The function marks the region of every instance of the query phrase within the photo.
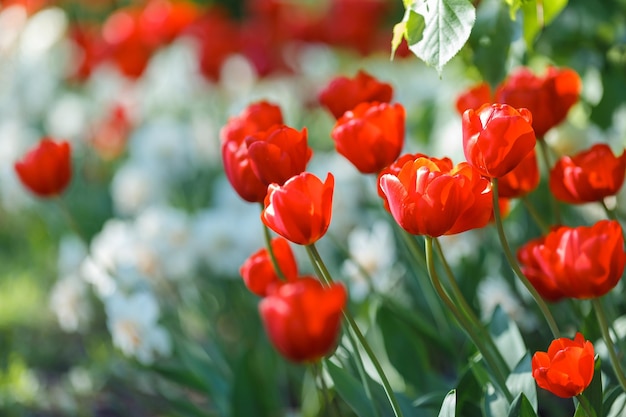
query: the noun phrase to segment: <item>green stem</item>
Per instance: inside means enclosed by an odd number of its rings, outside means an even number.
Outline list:
[[[586,397],[585,398],[583,394],[580,394],[576,396],[576,397],[580,405],[584,411],[587,417],[597,417],[597,415],[591,406],[589,402]]]
[[[453,296],[460,308],[461,313],[464,314],[472,326],[478,330],[480,338],[486,341],[491,363],[498,368],[496,371],[500,373],[504,379],[510,370],[489,332],[485,330],[480,321],[467,301],[461,290],[455,277],[445,257],[440,243],[438,239],[434,238],[435,248],[443,266],[449,281]]]
[[[498,385],[510,404],[514,398],[506,385],[506,378],[501,372],[493,358],[483,339],[476,333],[474,328],[464,314],[461,313],[443,287],[440,279],[434,265],[433,246],[433,238],[427,236],[425,248],[427,268],[431,279],[432,284],[439,296],[477,347],[492,370],[496,379]]]
[[[265,243],[268,253],[274,269],[277,275],[281,280],[286,281],[286,278],[281,269],[272,247],[271,242],[271,237],[269,228],[263,222],[263,227]]]
[[[617,217],[617,215],[615,209],[611,209],[607,206],[605,201],[601,199],[600,203],[602,206],[607,216],[610,220],[618,220]]]
[[[610,360],[617,378],[623,390],[626,392],[626,378],[620,365],[619,360],[615,351],[615,347],[610,335],[608,323],[604,309],[601,300],[598,298],[593,298],[591,301],[594,308],[600,329],[608,351]]]
[[[425,278],[427,276],[425,275],[415,273],[418,283],[418,284],[424,295],[424,297],[429,309],[432,313],[437,326],[439,328],[444,332],[449,332],[450,328],[445,313],[442,309],[440,304],[436,300],[436,294],[432,293],[433,288]],[[411,255],[410,259],[418,269],[422,269],[427,271],[427,265],[424,253],[415,239],[415,237],[403,229],[400,229],[400,233]]]
[[[533,219],[536,224],[541,230],[544,234],[548,233],[550,229],[549,227],[543,220],[535,208],[529,200],[527,196],[522,196],[521,200],[525,207],[527,211]]]
[[[323,401],[328,409],[333,410],[328,413],[333,417],[340,417],[342,412],[337,408],[337,404],[332,401],[329,394],[329,390],[323,375],[321,363],[320,361],[310,364],[311,369],[314,379],[316,382],[316,386],[321,393]],[[320,386],[317,385],[317,380],[321,381],[320,382]]]
[[[557,325],[547,305],[525,275],[522,272],[508,244],[504,231],[498,201],[498,178],[492,178],[493,207],[495,222],[499,238],[506,258],[511,268],[526,288],[531,294],[545,318],[555,339],[560,338],[560,332]]]
[[[543,138],[537,138],[538,143],[541,148],[541,152],[543,162],[545,166],[546,172],[548,176],[552,168],[552,165],[549,158],[549,148],[547,144]],[[555,198],[550,192],[550,199],[553,210],[556,225],[561,224],[561,215],[558,201]]]
[[[89,241],[86,235],[79,226],[64,200],[60,196],[54,199],[66,220],[70,228],[79,238],[85,245],[85,247],[89,248]]]
[[[402,417],[403,415],[394,392],[382,367],[371,347],[361,332],[353,318],[346,308],[343,312],[345,319],[359,341],[375,368],[382,382],[385,393],[393,411],[395,417]],[[329,286],[333,284],[333,279],[320,256],[314,244],[306,245],[307,252],[318,274],[324,283]]]

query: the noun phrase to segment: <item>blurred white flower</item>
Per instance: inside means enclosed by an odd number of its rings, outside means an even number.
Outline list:
[[[85,281],[75,274],[71,274],[60,277],[52,288],[50,298],[50,307],[57,317],[61,329],[67,332],[75,332],[86,325],[91,318],[92,314],[91,305],[88,298],[88,289]]]
[[[503,310],[511,319],[515,321],[520,328],[527,330],[533,329],[536,325],[536,318],[532,313],[526,310],[518,298],[513,292],[507,282],[501,277],[496,277],[490,276],[480,282],[477,289],[477,295],[483,320],[488,321],[490,320],[497,306],[500,306]]]
[[[75,235],[66,235],[60,240],[58,254],[57,265],[58,271],[61,276],[73,273],[79,270],[81,265],[87,254],[87,249],[81,238]]]
[[[127,296],[118,292],[106,300],[105,309],[107,316],[107,324],[113,340],[113,344],[117,347],[127,356],[134,356],[140,363],[149,364],[153,362],[157,356],[169,356],[172,348],[170,335],[164,327],[158,324],[160,312],[158,303],[152,294],[148,292],[140,292]]]
[[[87,98],[81,95],[75,93],[65,92],[56,99],[51,105],[46,118],[46,131],[49,136],[60,138],[71,141],[74,147],[83,140],[87,133],[88,122],[87,105]]]
[[[348,248],[350,256],[342,265],[342,274],[349,278],[350,295],[353,299],[359,301],[367,297],[371,286],[375,292],[384,292],[389,289],[400,275],[402,268],[397,264],[396,249],[391,225],[387,221],[379,220],[374,223],[370,229],[360,227],[353,230],[348,237]]]
[[[164,201],[166,192],[164,184],[166,184],[162,174],[156,165],[150,164],[142,164],[129,160],[118,169],[111,183],[111,194],[114,207],[117,213],[121,215],[136,215],[144,209],[150,206]]]

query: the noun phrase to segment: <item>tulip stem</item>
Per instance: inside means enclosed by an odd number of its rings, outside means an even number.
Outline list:
[[[501,373],[504,380],[510,370],[503,358],[490,333],[485,329],[467,301],[461,290],[455,277],[445,257],[440,243],[438,239],[434,238],[435,248],[448,278],[453,295],[460,307],[461,312],[466,316],[472,326],[478,330],[480,338],[486,341],[488,346],[491,365],[497,365],[497,372]]]
[[[581,407],[584,411],[587,417],[597,417],[597,415],[591,406],[589,402],[586,397],[585,398],[583,394],[580,394],[576,396],[576,397]]]
[[[87,247],[89,247],[89,241],[87,237],[79,226],[64,200],[59,196],[55,200],[58,206],[66,220],[70,228]]]
[[[560,332],[555,320],[550,311],[547,305],[525,275],[522,272],[510,248],[504,232],[502,220],[498,202],[498,178],[492,178],[493,207],[495,223],[500,241],[506,258],[511,268],[523,284],[533,297],[538,306],[545,318],[555,339],[560,338]]]
[[[314,379],[323,399],[323,401],[328,409],[331,416],[336,417],[341,417],[341,412],[337,409],[337,405],[331,400],[328,387],[324,378],[321,362],[317,362],[313,363],[310,366]],[[318,387],[317,380],[319,380],[319,385]]]
[[[361,332],[352,316],[347,309],[344,309],[343,314],[349,326],[356,336],[375,368],[381,380],[385,393],[390,404],[395,417],[402,417],[403,415],[396,397],[393,391],[386,375],[381,365],[369,344]],[[320,256],[314,244],[306,245],[307,252],[318,274],[325,284],[329,286],[333,283],[333,279]],[[356,356],[360,353],[355,352]]]
[[[611,338],[607,318],[600,298],[593,298],[591,301],[594,308],[600,329],[608,351],[610,360],[616,376],[624,392],[626,392],[626,377],[620,365],[619,360],[615,351],[615,346]]]
[[[281,269],[271,244],[271,237],[269,228],[263,222],[264,237],[267,250],[273,267],[277,275],[282,281],[286,281],[286,278]]]
[[[609,208],[604,200],[604,199],[600,201],[600,202],[607,216],[610,220],[618,220],[617,215],[615,209],[611,209]]]
[[[481,353],[483,357],[492,371],[499,387],[509,403],[513,401],[514,397],[510,392],[506,384],[506,378],[494,359],[491,352],[484,343],[484,339],[476,333],[474,327],[466,315],[461,312],[454,303],[443,287],[440,279],[434,265],[433,246],[433,237],[426,237],[425,247],[427,267],[432,284],[440,298],[446,305]]]
[[[549,152],[550,150],[547,144],[543,138],[538,138],[537,141],[541,148],[541,152],[542,157],[548,177],[552,167],[549,157]],[[550,192],[550,199],[553,210],[556,225],[561,224],[561,215],[558,202],[554,196]]]

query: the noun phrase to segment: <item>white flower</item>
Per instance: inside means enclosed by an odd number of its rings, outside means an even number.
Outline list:
[[[70,274],[76,272],[80,269],[81,264],[87,255],[87,248],[81,239],[75,235],[66,235],[61,240],[59,244],[59,249],[57,263],[58,272],[61,276]]]
[[[500,277],[488,277],[479,283],[477,293],[483,320],[490,320],[497,306],[500,306],[506,314],[522,328],[527,330],[535,327],[536,323],[535,317],[525,309],[519,299],[515,296],[510,287],[504,279]]]
[[[393,229],[387,221],[379,220],[374,223],[371,229],[357,228],[352,231],[348,237],[348,248],[350,255],[350,259],[346,260],[342,266],[342,272],[350,281],[350,296],[356,300],[362,300],[367,296],[371,285],[376,292],[383,292],[389,288],[399,275],[399,268],[393,266],[397,263],[395,245],[393,237]]]
[[[59,279],[52,288],[50,298],[50,307],[57,317],[61,329],[67,332],[75,332],[89,322],[92,314],[91,305],[89,302],[86,283],[80,277],[75,274],[71,274]]]
[[[144,209],[150,206],[161,202],[165,200],[165,189],[164,185],[165,181],[162,174],[154,164],[143,164],[137,163],[131,160],[118,169],[111,183],[111,195],[116,212],[122,215],[135,215]]]
[[[117,347],[127,356],[132,356],[145,365],[153,362],[156,356],[168,356],[172,349],[170,336],[166,329],[158,324],[159,314],[159,307],[156,300],[150,292],[139,292],[127,297],[118,292],[106,300],[105,306],[108,327],[113,339],[113,344]]]

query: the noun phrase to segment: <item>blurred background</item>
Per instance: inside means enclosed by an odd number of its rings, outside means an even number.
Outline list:
[[[317,94],[337,75],[353,76],[360,68],[394,86],[394,100],[407,108],[407,150],[462,161],[460,118],[454,107],[457,94],[482,79],[495,86],[516,66],[527,65],[541,72],[547,64],[574,68],[583,80],[583,95],[565,123],[545,138],[560,153],[572,153],[597,142],[608,142],[617,152],[626,141],[626,2],[618,0],[594,2],[571,0],[551,24],[536,34],[531,47],[525,42],[521,20],[511,20],[508,2],[497,0],[474,1],[479,13],[470,43],[439,74],[415,58],[404,43],[390,60],[392,29],[405,13],[401,0],[301,0],[147,1],[95,0],[73,1],[17,0],[0,2],[0,415],[4,416],[311,416],[327,414],[308,369],[285,362],[268,343],[257,314],[258,298],[246,290],[237,271],[244,260],[264,244],[258,206],[243,202],[230,187],[222,172],[219,137],[220,126],[250,103],[261,99],[280,104],[288,126],[308,129],[310,146],[315,150],[309,170],[321,176],[332,170],[337,182],[330,233],[318,246],[337,278],[349,286],[352,309],[389,373],[393,384],[418,416],[435,416],[444,394],[459,381],[466,358],[474,350],[461,330],[445,323],[446,311],[423,284],[426,272],[407,266],[408,251],[397,238],[376,194],[375,178],[365,177],[335,152],[329,135],[335,120],[317,101]],[[519,327],[529,347],[545,348],[531,303],[504,265],[490,232],[477,231],[441,240],[469,300],[483,319],[492,317],[498,304]],[[37,199],[20,185],[12,165],[31,147],[45,136],[72,143],[73,180],[63,196],[50,200]],[[540,232],[514,203],[509,211],[512,242],[521,243]],[[603,212],[586,205],[570,212],[573,219],[595,219]],[[345,361],[350,347],[343,341],[336,356]],[[299,252],[301,270],[310,271],[305,254]],[[353,413],[345,402],[337,401],[343,416]],[[560,407],[558,400],[548,398],[544,404]],[[548,207],[539,195],[534,203]],[[573,322],[564,312],[559,319]]]

